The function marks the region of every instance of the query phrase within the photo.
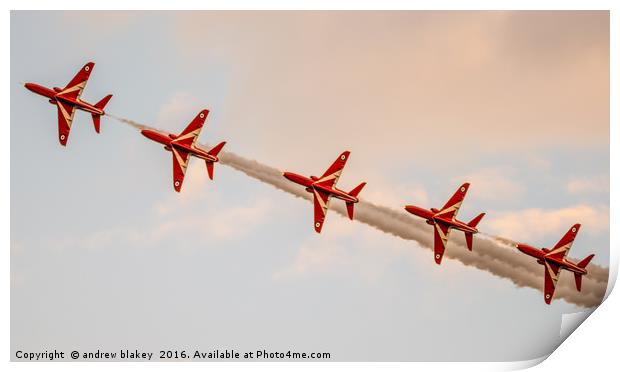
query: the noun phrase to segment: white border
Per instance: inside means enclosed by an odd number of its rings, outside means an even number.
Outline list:
[[[193,0],[177,1],[153,0],[148,3],[134,0],[85,1],[67,0],[47,1],[39,0],[9,1],[2,2],[6,6],[2,24],[2,45],[5,52],[10,50],[10,9],[115,9],[124,10],[139,9],[145,5],[157,9],[324,9],[377,9],[427,9],[446,10],[450,9],[537,10],[559,10],[566,9],[611,10],[611,37],[610,41],[611,71],[610,98],[611,106],[610,127],[611,149],[611,190],[618,190],[618,140],[619,136],[617,107],[618,97],[618,15],[619,6],[613,0],[571,1],[531,0],[511,1],[471,0],[466,2],[456,0],[430,1],[409,1],[387,0],[379,1],[307,0],[291,2],[270,0],[258,3],[247,0],[217,1],[205,1]],[[418,363],[414,366],[404,363],[320,363],[316,364],[298,363],[212,363],[205,365],[201,363],[116,363],[112,365],[89,363],[8,363],[8,370],[29,370],[42,368],[53,371],[78,370],[107,370],[111,367],[134,370],[155,369],[214,369],[235,370],[249,368],[268,371],[298,369],[355,370],[409,370],[420,367],[424,370],[502,370],[528,367],[536,362],[516,363]],[[536,370],[575,370],[579,369],[608,370],[610,366],[617,365],[617,340],[619,305],[618,295],[609,299],[570,337],[543,363],[537,366]],[[6,178],[2,184],[2,208],[0,233],[5,259],[2,270],[5,280],[2,289],[3,298],[8,299],[10,287],[10,245],[9,241],[10,205],[9,159],[10,147],[5,138],[10,138],[10,58],[1,58],[3,77],[2,105],[5,145],[1,147],[2,155],[2,173]],[[618,271],[618,238],[611,227],[610,282],[607,297],[615,284]],[[6,326],[2,343],[5,361],[9,361],[10,339],[10,305],[6,300],[1,312]],[[618,226],[618,198],[611,192],[610,227]]]

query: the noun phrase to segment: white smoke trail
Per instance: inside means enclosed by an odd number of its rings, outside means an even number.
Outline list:
[[[151,127],[146,125],[141,124],[132,120],[120,117],[107,113],[105,115],[110,117],[118,121],[129,125],[139,130],[146,129],[155,129]]]
[[[544,269],[531,258],[516,250],[516,243],[509,239],[481,234],[476,235],[473,252],[468,251],[465,244],[464,234],[453,231],[450,237],[445,254],[448,258],[455,259],[468,266],[472,266],[513,282],[517,287],[530,287],[543,291]],[[433,235],[432,228],[419,218],[415,218],[403,211],[398,211],[361,200],[355,207],[355,219],[386,233],[408,240],[416,241],[421,246],[430,250],[433,245]],[[571,273],[566,272],[558,282],[554,298],[562,298],[568,302],[585,307],[596,307],[602,302],[606,290],[609,273],[609,269],[591,263],[588,267],[588,274],[583,278],[582,292],[577,292]],[[251,177],[301,198],[312,201],[311,195],[303,188],[285,179],[280,170],[242,157],[230,152],[222,151],[219,156],[221,163],[242,172]],[[109,115],[115,119],[139,129],[151,127],[130,120]],[[331,203],[330,208],[343,216],[347,215],[344,203]],[[431,254],[429,256],[429,265],[435,264]]]

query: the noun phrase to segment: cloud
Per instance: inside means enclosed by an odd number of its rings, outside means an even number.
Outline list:
[[[245,236],[266,221],[271,211],[272,205],[271,200],[267,199],[256,199],[252,204],[240,206],[222,210],[206,219],[205,226],[205,235],[218,238],[221,240],[228,239],[234,239]]]
[[[247,235],[265,221],[272,208],[272,200],[256,195],[249,204],[236,205],[224,200],[210,184],[204,161],[194,157],[190,157],[189,165],[186,172],[181,193],[170,193],[165,199],[155,202],[152,207],[153,212],[150,217],[133,226],[117,226],[95,232],[85,236],[73,236],[61,239],[52,244],[54,247],[80,246],[92,249],[103,248],[118,241],[126,240],[138,244],[156,244],[166,239],[188,237],[194,240],[207,241],[217,240],[222,241],[239,239]],[[165,128],[170,131],[180,130],[185,127],[198,111],[202,108],[194,97],[185,92],[176,92],[171,95],[158,111],[156,128]],[[114,117],[118,120],[138,128],[155,128],[124,118]],[[166,164],[166,170],[171,172],[171,165]],[[169,186],[172,190],[172,176]],[[215,167],[222,167],[218,162]]]
[[[274,273],[273,278],[279,280],[303,276],[315,273],[335,272],[338,266],[344,266],[345,263],[350,263],[349,254],[346,247],[338,243],[322,240],[312,244],[308,242],[304,242],[299,248],[296,258],[292,264]]]
[[[241,146],[252,149],[258,158],[269,160],[287,158],[293,164],[310,164],[315,159],[307,154],[313,147],[291,139],[302,139],[305,144],[319,144],[326,153],[338,153],[344,144],[365,164],[382,164],[395,159],[383,154],[384,149],[399,160],[423,156],[442,161],[465,162],[482,153],[513,152],[528,154],[528,150],[564,146],[598,146],[609,143],[609,37],[607,12],[488,12],[244,12],[240,13],[196,12],[179,16],[174,23],[180,58],[190,68],[198,68],[205,60],[227,66],[230,107],[224,107],[227,122],[252,124],[229,129]],[[228,43],[221,43],[221,34],[227,35]],[[214,46],[209,48],[195,48],[205,44]]]
[[[489,231],[500,236],[507,236],[522,242],[529,242],[533,244],[544,244],[543,239],[549,239],[555,237],[559,239],[569,227],[576,223],[581,223],[584,227],[579,231],[583,234],[596,235],[609,232],[609,209],[605,206],[592,206],[583,204],[560,209],[547,209],[533,208],[516,211],[507,212],[489,213],[489,217],[484,225],[485,231]]]
[[[422,185],[416,183],[403,185],[391,182],[384,177],[375,174],[363,178],[369,182],[360,195],[361,199],[372,200],[377,203],[396,209],[402,209],[407,204],[414,204],[422,206],[428,206],[430,202],[428,193]]]
[[[122,11],[113,11],[99,10],[97,11],[70,11],[58,12],[62,20],[66,24],[73,24],[80,28],[91,29],[104,29],[108,32],[101,32],[97,33],[103,40],[109,33],[123,34],[127,27],[140,20],[141,15],[140,12]]]
[[[472,185],[472,195],[475,195],[478,199],[495,201],[500,200],[519,200],[523,195],[525,190],[523,186],[515,181],[514,170],[509,168],[484,168],[458,178],[453,178],[453,182],[469,181]]]
[[[550,171],[552,164],[550,160],[540,155],[534,153],[530,153],[525,156],[528,166],[534,170],[539,171]]]
[[[195,97],[186,92],[174,92],[169,99],[160,109],[157,116],[157,126],[165,128],[172,128],[183,129],[193,118],[203,108]]]
[[[610,180],[608,175],[602,175],[597,177],[587,178],[574,178],[569,181],[566,185],[566,189],[568,194],[572,195],[595,194],[605,193],[609,193],[610,189]]]
[[[306,278],[314,276],[353,276],[367,282],[375,282],[381,278],[392,263],[398,261],[403,257],[413,255],[410,242],[398,241],[392,241],[387,244],[382,234],[374,230],[368,229],[361,225],[335,213],[331,213],[328,228],[319,236],[312,236],[301,243],[293,261],[273,274],[273,280],[289,280],[297,278]]]
[[[70,236],[54,240],[49,244],[52,249],[66,250],[70,247],[78,247],[88,249],[104,249],[121,241],[129,241],[138,247],[149,246],[162,242],[168,239],[174,239],[177,243],[182,241],[186,238],[193,242],[198,241],[220,242],[240,239],[248,235],[262,224],[272,209],[272,204],[269,199],[257,197],[250,205],[225,206],[222,201],[210,200],[211,204],[217,204],[217,208],[207,211],[202,208],[194,210],[187,204],[171,198],[168,203],[159,203],[153,207],[157,211],[156,217],[132,226],[119,226],[101,230],[84,236]],[[192,243],[185,246],[194,246]]]
[[[158,241],[177,234],[188,234],[197,239],[206,239],[210,241],[214,239],[223,240],[238,239],[246,235],[266,221],[273,205],[271,200],[257,195],[247,204],[233,205],[227,200],[223,200],[219,193],[209,186],[210,181],[204,166],[190,165],[187,172],[182,192],[170,196],[163,201],[157,202],[153,207],[157,219],[153,226],[148,228],[152,231],[146,233],[144,238],[153,241]]]

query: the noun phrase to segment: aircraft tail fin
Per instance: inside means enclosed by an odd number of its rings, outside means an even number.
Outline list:
[[[473,219],[468,223],[468,226],[475,228],[485,215],[485,213],[481,213]]]
[[[103,110],[111,98],[112,96],[111,94],[106,96],[94,105],[97,108]],[[95,128],[95,132],[100,133],[100,121],[101,115],[93,114],[92,115],[93,123]]]
[[[96,133],[100,133],[100,115],[92,114],[92,117],[94,126]]]
[[[353,220],[354,208],[354,203],[348,202],[346,202],[346,204],[348,216],[351,220]]]
[[[576,273],[574,273],[576,287],[578,291],[581,291],[582,279],[582,274]]]
[[[589,263],[594,256],[594,254],[591,254],[578,263],[577,266],[581,268],[585,268]]]
[[[225,141],[220,143],[211,149],[208,153],[213,156],[217,156],[222,149],[226,143]]]
[[[473,247],[473,234],[469,232],[465,232],[465,236],[468,250],[472,251]]]
[[[580,273],[575,272],[574,274],[576,287],[578,291],[581,291],[582,283],[582,274]],[[586,267],[594,256],[594,254],[591,254],[578,263],[577,266],[583,269]]]
[[[363,182],[349,192],[350,195],[354,197],[357,197],[366,184],[366,182]]]
[[[350,195],[354,197],[357,197],[366,184],[366,182],[363,182],[349,192],[349,196]],[[346,202],[346,204],[348,216],[351,220],[353,219],[354,207],[354,203],[352,202]]]
[[[205,161],[209,178],[212,180],[213,180],[213,177],[214,163],[209,161]]]
[[[103,110],[109,101],[112,97],[112,94],[109,94],[103,98],[98,102],[94,105],[97,108]]]
[[[213,156],[216,157],[222,149],[226,143],[225,141],[220,143],[211,149],[208,153]],[[208,173],[210,179],[213,180],[214,164],[215,163],[207,160],[205,160]]]

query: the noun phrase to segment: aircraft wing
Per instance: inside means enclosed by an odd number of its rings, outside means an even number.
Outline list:
[[[59,94],[68,98],[74,99],[78,99],[80,97],[94,66],[94,62],[89,62],[83,67],[67,85]]]
[[[437,264],[441,264],[441,263],[447,242],[450,229],[447,225],[438,222],[434,224],[434,254],[435,260]]]
[[[61,101],[57,101],[56,103],[58,110],[58,124],[59,140],[61,145],[66,146],[71,127],[75,112],[75,106],[69,104]]]
[[[456,218],[456,216],[465,197],[469,187],[470,183],[466,183],[461,185],[457,191],[453,195],[444,206],[437,215],[448,219],[452,219]]]
[[[348,159],[350,152],[345,150],[334,162],[326,171],[316,182],[328,187],[334,187],[336,184]]]
[[[558,258],[562,259],[567,256],[580,227],[580,224],[573,225],[554,247],[554,248],[547,253],[547,256]]]
[[[550,304],[553,297],[556,285],[559,278],[560,266],[556,265],[556,264],[545,261],[545,278],[544,289],[545,303]]]
[[[173,161],[173,183],[175,191],[180,192],[183,182],[185,174],[189,161],[189,153],[185,151],[176,149],[177,148],[173,147],[171,149]]]
[[[209,110],[205,109],[200,112],[197,115],[194,119],[181,133],[174,141],[178,143],[189,144],[187,145],[195,146],[196,141],[203,127],[208,114],[209,114]]]
[[[321,232],[323,226],[329,203],[329,194],[319,191],[315,189],[314,192],[314,226],[317,233]]]

